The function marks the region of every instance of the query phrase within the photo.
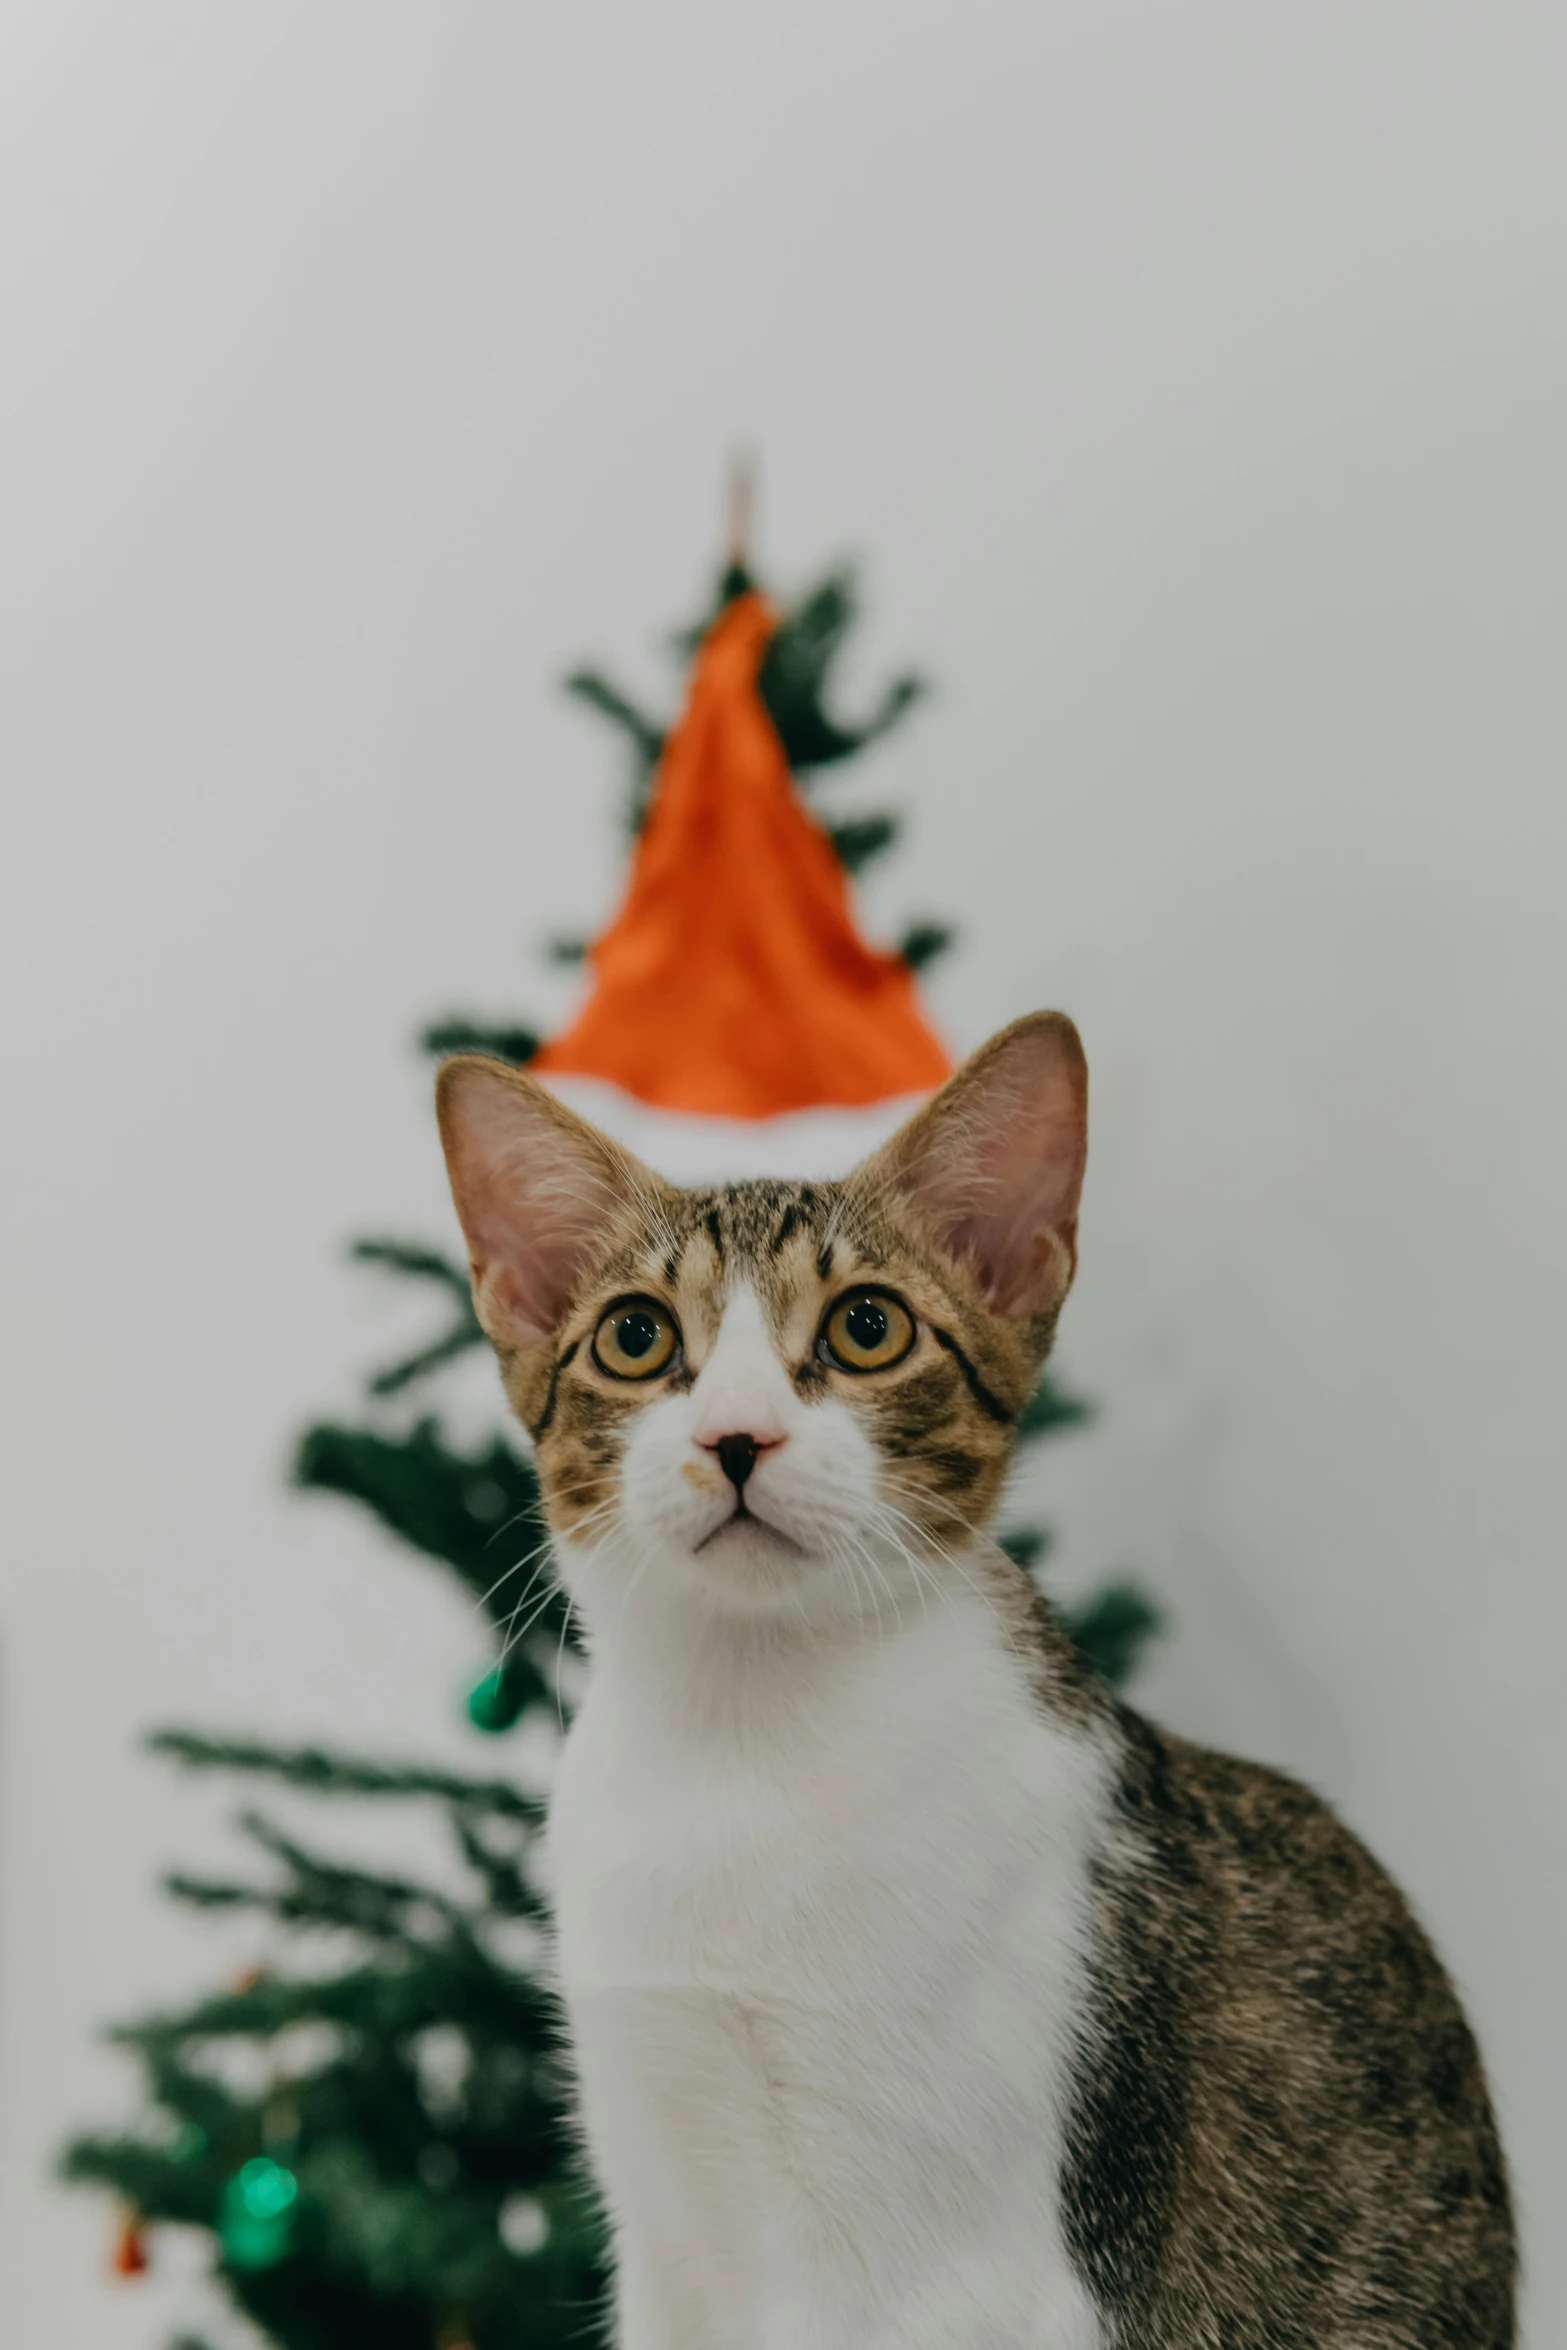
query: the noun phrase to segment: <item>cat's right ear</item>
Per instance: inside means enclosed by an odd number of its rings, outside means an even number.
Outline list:
[[[960,1267],[989,1311],[1033,1327],[1045,1339],[1075,1272],[1077,1216],[1087,1152],[1087,1067],[1077,1029],[1062,1013],[1037,1013],[1018,1020],[987,1043],[852,1179],[856,1184],[886,1189],[939,1251]]]
[[[436,1081],[437,1114],[453,1197],[470,1254],[475,1312],[488,1338],[505,1354],[535,1347],[558,1327],[584,1274],[656,1179],[526,1074],[487,1058],[465,1054],[445,1062]]]

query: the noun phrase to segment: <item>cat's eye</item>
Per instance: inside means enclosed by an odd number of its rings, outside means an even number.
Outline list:
[[[632,1297],[617,1302],[604,1314],[595,1333],[591,1354],[601,1370],[620,1379],[641,1380],[652,1378],[668,1368],[679,1344],[679,1333],[671,1314],[647,1297]]]
[[[820,1352],[840,1369],[855,1372],[878,1371],[892,1367],[909,1353],[916,1338],[916,1322],[907,1307],[889,1291],[863,1290],[848,1293],[837,1301],[827,1315],[821,1333]]]

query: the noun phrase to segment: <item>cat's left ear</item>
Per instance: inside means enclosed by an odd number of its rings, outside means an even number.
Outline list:
[[[560,1325],[585,1274],[659,1186],[657,1178],[521,1071],[480,1056],[458,1056],[443,1065],[436,1084],[437,1113],[453,1196],[470,1254],[475,1312],[486,1334],[504,1355],[535,1347]]]
[[[853,1178],[854,1186],[888,1190],[937,1250],[955,1264],[991,1312],[1030,1324],[1053,1321],[1075,1273],[1077,1213],[1087,1154],[1087,1065],[1074,1023],[1060,1013],[1037,1013],[1019,1020],[990,1040]]]

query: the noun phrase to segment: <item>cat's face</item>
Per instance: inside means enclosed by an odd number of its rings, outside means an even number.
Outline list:
[[[1008,1463],[1014,1422],[1029,1393],[1071,1273],[1084,1144],[1083,1060],[1070,1024],[1046,1017],[1005,1032],[854,1177],[828,1185],[749,1183],[708,1191],[677,1191],[636,1165],[530,1081],[481,1060],[448,1063],[440,1091],[443,1133],[473,1261],[477,1310],[500,1355],[512,1404],[533,1435],[547,1513],[567,1570],[587,1562],[629,1590],[634,1576],[705,1592],[719,1607],[877,1613],[931,1582],[934,1560],[962,1549],[992,1513]]]
[[[954,1545],[989,1515],[1006,1469],[1012,1422],[1031,1385],[1032,1362],[1013,1325],[989,1313],[873,1198],[848,1187],[754,1183],[712,1192],[662,1193],[636,1232],[590,1271],[544,1357],[518,1366],[513,1393],[526,1419],[545,1377],[544,1400],[534,1412],[538,1463],[553,1531],[577,1544],[613,1533],[738,1601],[785,1593],[820,1568],[836,1572],[870,1604],[890,1554]]]

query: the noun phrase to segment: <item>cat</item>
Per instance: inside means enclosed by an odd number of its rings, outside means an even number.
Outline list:
[[[437,1106],[479,1314],[534,1446],[558,1568],[585,1629],[590,1669],[563,1751],[545,1840],[559,1969],[587,2147],[614,2234],[618,2350],[1500,2350],[1513,2342],[1514,2243],[1505,2172],[1479,2059],[1453,1989],[1402,1897],[1360,1843],[1302,1786],[1168,1735],[1111,1696],[986,1529],[1073,1271],[1086,1145],[1086,1063],[1070,1021],[1038,1013],[1001,1032],[847,1180],[675,1190],[520,1073],[474,1056],[445,1064]]]

